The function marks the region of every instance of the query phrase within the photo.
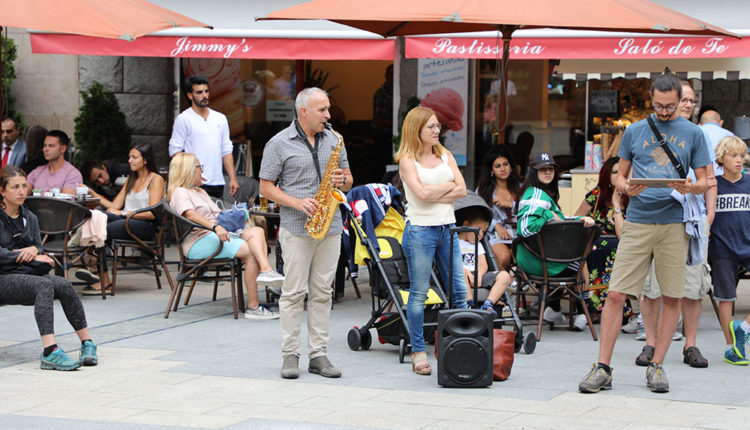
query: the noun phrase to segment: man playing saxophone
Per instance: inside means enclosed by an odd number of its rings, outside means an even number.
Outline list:
[[[279,235],[284,263],[285,280],[279,301],[283,364],[281,371],[282,378],[293,379],[299,376],[300,343],[299,338],[306,294],[308,295],[307,308],[309,362],[308,371],[327,377],[341,377],[341,372],[327,359],[328,329],[332,296],[331,286],[335,273],[340,251],[342,224],[337,210],[327,235],[318,241],[307,234],[305,223],[320,207],[314,197],[321,184],[328,167],[333,169],[330,175],[332,186],[348,192],[353,182],[345,148],[341,145],[337,166],[328,166],[333,151],[338,142],[333,132],[324,128],[329,119],[330,102],[326,92],[318,88],[306,88],[298,94],[295,103],[297,118],[286,128],[269,140],[265,147],[259,175],[261,194],[279,205],[281,217]]]

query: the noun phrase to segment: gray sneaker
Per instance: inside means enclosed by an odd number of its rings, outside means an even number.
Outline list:
[[[247,308],[243,316],[247,319],[263,320],[278,319],[280,314],[274,312],[269,308],[263,304],[259,304],[257,308],[253,309]]]
[[[284,283],[285,276],[281,274],[274,270],[269,270],[271,271],[261,272],[256,279],[259,284],[280,285]]]
[[[319,374],[322,376],[330,378],[337,378],[341,376],[341,372],[336,368],[332,365],[326,356],[321,356],[310,359],[308,371],[311,373]]]
[[[299,376],[299,358],[296,354],[283,355],[283,362],[281,370],[281,377],[285,379],[297,379]]]
[[[594,363],[590,371],[579,385],[578,388],[581,393],[595,393],[601,390],[610,390],[612,387],[612,376],[603,369],[602,368],[598,368],[596,363]]]
[[[647,369],[646,376],[647,387],[653,392],[660,393],[665,393],[669,391],[669,385],[666,374],[661,363],[650,363]]]

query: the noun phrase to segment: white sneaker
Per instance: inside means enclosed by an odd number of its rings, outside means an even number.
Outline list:
[[[543,320],[549,323],[564,324],[568,322],[568,321],[562,310],[558,311],[554,311],[551,307],[546,307],[543,316]]]
[[[249,309],[249,308],[245,311],[244,316],[246,319],[265,320],[278,319],[279,315],[275,313],[265,305],[259,304],[256,309]]]
[[[573,324],[575,329],[582,331],[587,327],[588,323],[588,321],[585,315],[586,314],[579,314],[575,315]]]
[[[644,341],[646,340],[646,335],[644,326],[642,322],[638,321],[637,324],[637,328],[635,338],[635,340]]]
[[[501,313],[501,317],[504,318],[508,318],[512,317],[512,312],[510,307],[508,306],[504,306]]]
[[[632,334],[636,333],[638,329],[638,323],[637,319],[638,319],[636,315],[632,315],[626,324],[622,326],[621,330],[623,333],[627,333]]]
[[[517,292],[517,287],[518,283],[516,279],[514,279],[509,285],[506,290],[510,293],[514,293]]]
[[[682,332],[683,322],[682,317],[679,318],[678,324],[675,330],[672,340],[677,341],[682,340],[683,336]]]
[[[261,272],[256,279],[258,283],[275,285],[282,284],[285,278],[285,276],[279,273],[274,270],[269,270],[271,271]]]

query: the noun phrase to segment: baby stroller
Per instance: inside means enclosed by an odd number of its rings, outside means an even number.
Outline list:
[[[348,203],[341,205],[346,215],[344,221],[349,238],[349,246],[345,245],[356,264],[365,265],[370,275],[372,311],[370,319],[362,326],[355,326],[348,333],[348,344],[351,350],[368,350],[372,344],[371,328],[376,328],[380,342],[399,346],[399,362],[403,364],[410,339],[405,310],[408,299],[409,281],[407,265],[401,244],[401,240],[406,222],[396,209],[401,207],[400,194],[394,187],[380,184],[369,184],[353,188],[348,194]],[[434,341],[434,335],[437,324],[437,312],[448,302],[433,269],[425,310],[425,340],[429,342]]]
[[[506,311],[510,311],[510,316],[503,318],[503,309],[496,307],[497,317],[494,321],[494,327],[499,328],[506,324],[511,324],[514,328],[515,333],[514,346],[515,352],[519,352],[522,347],[525,353],[532,354],[536,346],[536,336],[532,331],[523,335],[523,326],[516,310],[512,304],[511,295],[507,290],[502,293],[501,300],[506,306]],[[474,282],[472,291],[475,303],[481,304],[487,296],[489,290],[495,281],[499,267],[495,259],[486,234],[477,242],[479,229],[470,227],[455,227],[456,232],[468,232],[475,235],[475,255],[479,254],[477,247],[482,246],[487,260],[488,272],[482,277],[481,282]],[[467,191],[467,195],[453,204],[457,219],[463,218],[461,212],[473,208],[486,211],[486,217],[491,218],[491,209],[483,199],[473,191]],[[474,264],[474,279],[478,278],[478,264]]]

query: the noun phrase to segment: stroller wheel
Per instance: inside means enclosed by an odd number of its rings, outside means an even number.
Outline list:
[[[356,327],[349,330],[347,338],[348,344],[351,350],[356,351],[359,349],[362,343],[362,337],[359,329]]]
[[[537,341],[536,336],[533,332],[528,332],[524,337],[523,347],[526,354],[532,354],[535,350]]]
[[[405,339],[400,339],[399,344],[399,363],[404,363],[404,358],[406,354],[406,343]]]
[[[369,350],[371,346],[372,341],[372,337],[369,330],[364,329],[366,328],[362,328],[358,330],[360,330],[361,342],[360,340],[362,350]]]

